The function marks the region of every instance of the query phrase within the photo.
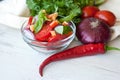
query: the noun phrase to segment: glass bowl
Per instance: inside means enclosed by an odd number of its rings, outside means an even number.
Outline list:
[[[70,26],[73,32],[70,36],[64,39],[54,42],[48,42],[50,43],[46,42],[41,42],[34,39],[34,35],[33,35],[31,31],[30,33],[30,31],[25,29],[26,26],[28,22],[26,22],[28,21],[24,22],[21,28],[21,32],[23,37],[23,40],[32,48],[37,51],[41,53],[47,53],[45,54],[50,53],[54,53],[59,52],[67,48],[74,39],[75,38],[76,28],[75,24],[71,21],[70,22]]]

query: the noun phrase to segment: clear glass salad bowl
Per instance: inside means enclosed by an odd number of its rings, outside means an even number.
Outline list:
[[[48,42],[50,43],[46,42],[41,42],[34,39],[34,35],[33,35],[31,31],[30,33],[30,31],[25,29],[25,27],[26,27],[28,22],[26,22],[28,21],[24,22],[21,28],[21,32],[23,37],[23,40],[31,47],[35,50],[41,53],[47,53],[45,54],[50,53],[54,53],[59,52],[67,48],[74,39],[75,38],[76,28],[75,24],[71,21],[70,24],[70,26],[72,30],[72,34],[66,38],[61,40],[59,40],[55,42]]]

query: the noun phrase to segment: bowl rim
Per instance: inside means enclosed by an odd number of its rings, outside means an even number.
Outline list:
[[[34,40],[26,36],[24,31],[25,27],[27,24],[26,24],[28,22],[28,20],[24,21],[21,28],[21,32],[24,37],[31,41],[37,42],[37,43],[42,43],[44,44],[49,42],[42,42],[42,41],[37,41],[37,40]],[[72,37],[76,34],[76,27],[73,21],[70,21],[71,25],[70,27],[72,28],[73,33],[69,36],[64,39],[60,40],[54,42],[61,42],[61,41],[65,41],[69,39]],[[33,44],[26,41],[27,43],[32,44]],[[72,26],[72,27],[71,26]],[[51,42],[50,42],[51,43]]]

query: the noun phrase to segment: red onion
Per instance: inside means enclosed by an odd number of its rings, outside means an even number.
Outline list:
[[[86,18],[78,24],[77,28],[76,35],[79,41],[80,41],[85,44],[90,43],[105,43],[109,41],[111,35],[109,26],[107,24],[100,20],[92,17],[90,18]]]

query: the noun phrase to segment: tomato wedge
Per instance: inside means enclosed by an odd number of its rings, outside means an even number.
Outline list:
[[[51,36],[48,41],[47,48],[49,50],[53,50],[60,47],[60,46],[57,45],[63,44],[63,41],[59,41],[64,39],[68,36],[60,34],[56,34],[55,36]],[[57,43],[57,41],[58,41],[58,42]]]
[[[56,19],[55,21],[49,22],[49,21],[44,23],[44,24],[41,30],[37,33],[35,35],[36,40],[40,41],[44,41],[44,42],[48,41],[48,39],[51,35],[50,31],[52,31],[59,23]]]

